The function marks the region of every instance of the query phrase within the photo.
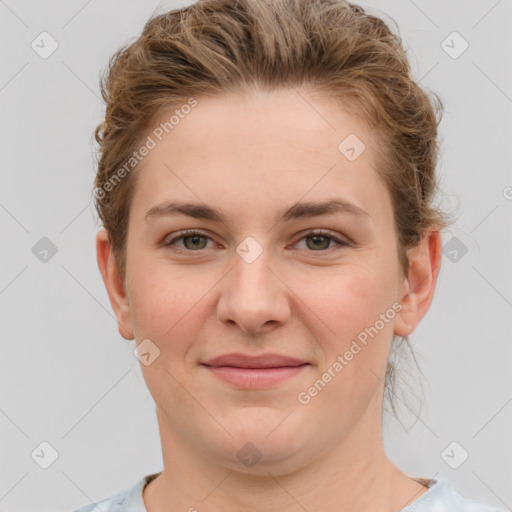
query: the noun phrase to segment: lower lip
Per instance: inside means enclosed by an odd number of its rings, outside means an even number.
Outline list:
[[[217,367],[204,365],[206,368],[211,371],[214,375],[227,382],[243,388],[260,388],[270,386],[281,382],[298,374],[306,368],[308,364],[292,367],[260,368]]]

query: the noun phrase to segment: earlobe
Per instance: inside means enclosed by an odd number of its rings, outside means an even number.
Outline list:
[[[119,332],[122,337],[128,340],[134,339],[134,336],[129,306],[125,289],[122,278],[116,264],[112,250],[108,233],[104,228],[96,234],[96,241],[97,263],[103,279],[111,305],[117,318]]]
[[[408,251],[409,263],[409,277],[404,279],[400,294],[402,309],[395,319],[394,333],[399,336],[406,336],[412,333],[427,312],[433,299],[436,284],[440,269],[442,256],[442,240],[441,233],[436,230],[426,232],[419,244]]]

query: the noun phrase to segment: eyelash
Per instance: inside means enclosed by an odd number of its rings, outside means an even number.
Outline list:
[[[305,238],[313,236],[323,236],[339,244],[338,250],[339,249],[346,246],[352,245],[349,242],[342,240],[335,236],[323,230],[317,229],[309,232],[304,235],[297,242]],[[203,232],[195,230],[187,230],[182,232],[168,242],[163,243],[164,247],[169,247],[173,245],[177,240],[187,237],[197,235],[207,238],[211,240],[211,238]],[[191,253],[194,252],[200,252],[206,249],[190,250],[185,248],[177,248],[178,251]],[[335,249],[335,247],[330,248],[322,250],[316,251],[312,250],[308,252],[326,252],[330,249]]]

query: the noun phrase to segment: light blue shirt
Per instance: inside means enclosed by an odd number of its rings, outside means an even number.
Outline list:
[[[451,482],[443,478],[429,480],[428,490],[410,505],[404,508],[399,512],[504,512],[504,509],[499,509],[492,506],[464,498],[460,495]],[[143,499],[143,488],[152,479],[161,473],[154,473],[144,477],[131,487],[99,502],[84,506],[74,512],[147,512]]]

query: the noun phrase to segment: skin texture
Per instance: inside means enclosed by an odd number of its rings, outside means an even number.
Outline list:
[[[228,511],[306,510],[341,511],[397,511],[426,492],[426,487],[394,466],[384,453],[381,422],[384,377],[393,335],[410,335],[430,307],[441,262],[441,234],[437,231],[428,232],[418,247],[409,251],[410,272],[407,280],[400,271],[390,195],[374,169],[373,135],[360,121],[326,99],[305,91],[285,90],[204,99],[144,158],[131,208],[127,244],[127,270],[124,284],[116,268],[105,229],[97,234],[97,259],[123,338],[153,341],[161,353],[149,366],[141,365],[143,376],[156,404],[164,461],[164,472],[144,488],[144,501],[148,512],[175,510]],[[273,352],[299,358],[310,363],[300,374],[266,389],[244,390],[219,379],[199,363],[228,352],[259,354]],[[403,308],[306,404],[298,403],[298,393],[309,389],[365,329],[371,326],[396,303]],[[347,199],[369,213],[365,221],[345,212],[280,222],[277,215],[297,202],[322,201],[336,197]],[[226,223],[180,216],[145,219],[147,210],[169,199],[210,205],[226,216]],[[337,149],[340,142],[353,132],[367,147],[355,161],[350,161]],[[249,236],[255,239],[263,252],[249,264],[235,250]],[[252,467],[245,466],[236,454],[248,441],[255,445],[263,457]],[[178,240],[171,246],[163,245],[185,229],[200,229],[206,238]],[[343,246],[328,238],[319,238],[316,248],[310,230],[321,229],[351,245]],[[166,112],[155,124],[170,118]]]

